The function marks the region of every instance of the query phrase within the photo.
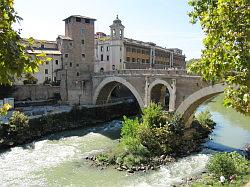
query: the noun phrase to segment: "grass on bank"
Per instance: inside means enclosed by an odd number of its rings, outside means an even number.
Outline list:
[[[208,174],[204,175],[201,180],[201,181],[193,183],[191,186],[193,187],[212,186],[219,186],[236,187],[234,186],[241,187],[243,186],[250,181],[250,161],[248,160],[243,156],[236,152],[232,152],[230,153],[217,153],[211,157],[207,165]],[[226,180],[224,184],[220,184],[220,176],[224,176]]]

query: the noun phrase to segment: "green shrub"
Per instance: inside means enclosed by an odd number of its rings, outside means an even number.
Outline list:
[[[131,137],[135,137],[136,139],[137,135],[137,131],[139,126],[140,125],[139,120],[138,118],[132,119],[130,119],[125,116],[124,115],[124,119],[122,123],[121,136],[122,138]]]
[[[150,103],[149,107],[147,107],[143,110],[143,114],[142,117],[143,123],[144,123],[152,127],[158,127],[162,125],[162,123],[163,111],[162,106],[158,105],[154,103]]]
[[[199,124],[208,129],[211,129],[213,127],[214,123],[212,119],[212,117],[211,113],[207,110],[201,112],[195,116],[196,120],[200,123]]]
[[[208,165],[207,166],[208,171],[214,175],[216,177],[224,176],[227,178],[228,178],[232,175],[236,174],[237,175],[243,175],[247,174],[248,169],[250,165],[248,161],[242,156],[236,152],[232,152],[230,153],[218,153],[212,156],[212,157],[209,161]]]
[[[29,120],[28,117],[22,113],[18,111],[14,111],[12,115],[9,119],[9,131],[14,131],[14,132],[23,130],[29,127],[29,122],[28,124]]]
[[[97,161],[103,163],[104,162],[108,162],[109,160],[109,156],[106,154],[102,153],[98,155],[97,154],[96,159]]]

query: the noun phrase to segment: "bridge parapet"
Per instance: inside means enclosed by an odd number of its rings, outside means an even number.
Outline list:
[[[125,69],[123,70],[118,70],[105,72],[95,73],[92,74],[93,77],[106,76],[126,75],[177,75],[190,75],[191,77],[191,74],[188,74],[187,71],[188,70],[182,69]]]

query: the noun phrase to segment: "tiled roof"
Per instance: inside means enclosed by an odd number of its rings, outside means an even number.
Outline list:
[[[86,16],[76,15],[73,15],[69,16],[69,17],[64,19],[63,21],[64,21],[69,18],[74,17],[76,17],[86,19],[90,19],[95,21],[97,19],[93,18],[87,17]]]
[[[73,40],[73,39],[67,36],[59,35],[58,38],[65,40]]]

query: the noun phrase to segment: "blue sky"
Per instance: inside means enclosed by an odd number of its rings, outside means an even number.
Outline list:
[[[111,25],[117,14],[125,27],[125,37],[145,41],[150,41],[155,43],[158,45],[169,48],[176,47],[182,49],[187,58],[188,59],[200,57],[202,46],[202,40],[203,36],[201,28],[198,24],[194,25],[190,24],[187,13],[190,9],[186,0],[101,0],[19,0],[15,0],[15,8],[23,20],[17,27],[22,29],[22,37],[29,37],[31,36],[37,39],[51,40],[55,40],[57,35],[64,34],[64,24],[63,19],[71,15],[81,15],[96,18],[95,29],[97,31],[101,31],[109,34],[109,25]]]

